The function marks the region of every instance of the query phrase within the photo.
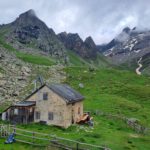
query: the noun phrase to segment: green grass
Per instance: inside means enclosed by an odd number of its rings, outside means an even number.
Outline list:
[[[145,76],[139,76],[132,72],[127,71],[123,70],[111,69],[99,69],[89,71],[89,65],[83,59],[78,57],[70,51],[69,54],[71,62],[73,67],[69,67],[64,70],[67,74],[67,83],[73,87],[85,96],[84,107],[84,111],[90,111],[94,119],[94,128],[92,129],[87,126],[82,126],[74,125],[66,129],[62,129],[58,127],[36,124],[22,125],[18,125],[18,127],[30,130],[31,131],[36,131],[70,139],[76,140],[82,142],[98,145],[103,145],[109,147],[113,150],[150,150],[150,136],[137,133],[132,129],[123,121],[120,119],[103,115],[97,115],[94,113],[98,111],[108,114],[130,118],[137,118],[140,124],[146,127],[150,128],[150,78]],[[33,55],[25,54],[17,51],[11,46],[7,44],[0,40],[0,44],[5,48],[16,53],[17,57],[23,60],[34,64],[51,65],[51,62],[48,62],[47,58]],[[8,145],[4,146],[4,140],[0,139],[0,149],[12,149],[16,150],[21,149],[39,149],[25,144],[16,143],[12,145]],[[95,60],[92,65],[98,64],[104,66],[100,68],[103,68],[107,65],[108,62]],[[135,69],[137,64],[128,64],[129,69],[132,65]],[[84,88],[79,88],[79,83],[83,83]],[[84,130],[85,127],[88,131]]]
[[[90,59],[85,59],[85,60],[81,57],[75,53],[70,50],[68,50],[67,53],[68,54],[70,59],[69,58],[71,65],[69,66],[78,67],[90,67],[97,68],[95,67],[99,68],[103,68],[107,66],[111,66],[107,60],[100,54],[97,55],[97,58],[93,59],[94,60]]]
[[[78,68],[70,68],[66,70],[68,73],[68,83],[69,83],[78,90],[85,95],[86,95],[86,108],[89,109],[98,107],[100,109],[104,109],[107,111],[113,112],[113,111],[117,113],[119,106],[129,110],[130,111],[126,111],[122,108],[119,110],[125,113],[130,113],[131,110],[132,112],[131,106],[136,107],[141,111],[145,111],[145,114],[148,108],[150,108],[149,103],[150,105],[150,79],[147,77],[137,76],[136,74],[126,71],[121,71],[113,69],[103,69],[92,72],[89,72],[86,68],[81,70]],[[85,86],[85,88],[81,89],[77,86],[81,81]],[[111,106],[116,106],[114,105],[119,105],[118,108],[113,107]],[[98,101],[99,105],[96,105]],[[137,113],[135,110],[135,114]],[[102,105],[107,104],[104,106]],[[94,105],[93,107],[91,106]]]
[[[117,68],[125,70],[129,70],[133,72],[135,72],[135,71],[138,66],[137,61],[139,60],[135,59],[131,60],[133,61],[129,61],[122,64],[118,66],[117,67]]]
[[[95,68],[95,66],[99,68],[105,68],[109,66],[112,66],[109,62],[103,55],[99,54],[97,54],[97,58],[96,58],[92,60],[87,60],[87,62],[88,62],[94,66]]]
[[[103,145],[109,147],[113,150],[150,150],[150,136],[137,133],[126,124],[123,120],[112,117],[108,117],[104,115],[95,115],[96,110],[104,113],[109,114],[131,118],[137,118],[140,124],[144,125],[146,127],[150,127],[150,79],[149,77],[142,76],[138,76],[134,73],[127,71],[123,71],[112,69],[102,69],[93,71],[89,71],[88,67],[70,67],[65,69],[67,73],[67,83],[73,87],[85,96],[84,107],[84,111],[90,111],[94,119],[94,128],[92,129],[87,126],[73,125],[67,129],[63,129],[56,127],[37,124],[23,125],[19,125],[19,127],[33,131],[36,131],[53,135],[70,139],[76,140],[82,142],[89,143],[97,145]],[[84,83],[84,88],[79,88],[79,83]],[[88,131],[84,130],[85,127]]]
[[[0,37],[0,45],[3,46],[3,47],[11,52],[15,53],[18,58],[26,62],[39,65],[51,66],[51,65],[55,64],[53,60],[47,57],[38,55],[26,53],[18,51],[13,47],[9,44],[8,44],[5,42],[4,41],[2,37]]]
[[[32,150],[30,149],[35,150],[45,150],[45,148],[32,146],[28,144],[25,144],[17,142],[12,144],[4,144],[4,143],[6,139],[1,139],[0,137],[0,150]]]
[[[55,62],[50,59],[46,57],[37,55],[30,54],[19,52],[17,52],[16,55],[18,58],[26,62],[34,64],[41,65],[50,66],[54,64],[54,63]]]
[[[76,66],[88,66],[89,64],[79,56],[76,55],[78,54],[76,54],[70,50],[67,51],[67,52],[69,56],[69,58],[71,65]]]
[[[84,109],[94,113],[96,110],[115,115],[124,116],[130,118],[135,118],[139,119],[139,123],[147,127],[150,127],[150,111],[149,113],[150,107],[150,77],[138,76],[134,73],[127,71],[121,71],[113,69],[103,69],[90,72],[87,68],[83,69],[77,68],[69,68],[65,70],[68,74],[68,79],[67,83],[74,87],[83,94],[86,98],[84,104]],[[104,144],[103,143],[116,150],[125,149],[142,149],[146,150],[150,149],[150,144],[149,146],[148,141],[150,141],[150,137],[138,134],[138,138],[130,137],[131,134],[136,134],[135,131],[131,130],[123,121],[107,118],[103,116],[94,116],[94,120],[96,124],[93,132],[101,134],[101,142],[98,143]],[[82,89],[78,87],[79,83],[83,83],[85,87]],[[131,138],[133,142],[132,145],[126,141]],[[109,126],[110,122],[114,125]],[[97,143],[96,139],[94,143]]]

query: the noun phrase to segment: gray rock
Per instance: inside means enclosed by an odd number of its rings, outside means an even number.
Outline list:
[[[11,95],[15,96],[19,96],[19,91],[16,91]]]
[[[83,83],[79,83],[79,87],[82,88],[84,88],[84,84]]]

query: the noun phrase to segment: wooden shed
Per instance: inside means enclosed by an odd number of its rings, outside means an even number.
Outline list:
[[[44,84],[43,85],[30,94],[26,99],[22,101],[15,104],[15,105],[11,106],[5,110],[2,114],[2,119],[4,120],[8,120],[14,123],[24,123],[26,124],[32,122],[41,122],[50,125],[54,125],[63,127],[67,128],[68,127],[72,124],[76,123],[79,118],[83,115],[83,101],[84,97],[79,93],[66,84],[54,84],[50,85]]]

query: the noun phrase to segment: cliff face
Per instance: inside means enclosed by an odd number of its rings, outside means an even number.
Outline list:
[[[5,40],[9,43],[14,47],[19,50],[26,51],[33,53],[43,53],[47,55],[49,55],[55,58],[56,57],[60,59],[65,59],[66,53],[65,48],[63,44],[57,37],[53,29],[48,28],[45,23],[38,18],[35,14],[33,10],[30,10],[22,14],[13,22],[9,24],[1,26],[0,29],[4,34]]]
[[[70,64],[72,65],[72,62],[75,62],[74,59],[75,58],[78,62],[78,58],[88,63],[92,63],[92,62],[97,60],[97,58],[99,62],[105,62],[102,60],[106,59],[103,56],[99,57],[99,53],[96,45],[91,37],[87,37],[84,42],[76,32],[76,34],[63,32],[57,35],[55,33],[51,28],[47,27],[45,23],[38,18],[33,10],[30,10],[26,12],[21,14],[16,20],[11,23],[3,25],[0,25],[0,40],[3,40],[3,43],[6,43],[10,45],[18,51],[19,51],[31,54],[45,55],[51,58],[57,63]],[[72,54],[73,52],[74,58],[70,55]],[[103,59],[100,58],[103,57]],[[70,60],[73,59],[73,61]]]
[[[84,59],[93,59],[97,58],[98,49],[93,40],[90,36],[85,39],[85,41],[83,41],[77,33],[69,33],[63,32],[57,35],[55,33],[52,29],[47,27],[45,23],[38,18],[33,10],[30,10],[26,12],[21,14],[14,22],[4,25],[0,25],[0,30],[1,36],[3,36],[4,40],[10,44],[15,48],[18,50],[27,52],[32,53],[38,53],[51,56],[52,57],[62,61],[67,62],[68,58],[67,50],[71,50],[72,51]]]
[[[67,34],[66,32],[61,32],[63,33],[58,34],[58,38],[63,42],[66,48],[71,50],[78,54],[79,55],[84,58],[92,58],[90,59],[96,58],[97,54],[97,48],[92,38],[91,37],[87,37],[85,41],[84,42],[76,32],[76,34],[70,33]]]

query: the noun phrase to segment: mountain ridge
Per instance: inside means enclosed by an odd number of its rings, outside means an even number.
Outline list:
[[[85,39],[85,41],[83,41],[79,35],[77,34],[79,33],[72,33],[62,32],[57,35],[59,39],[63,42],[66,48],[71,50],[78,54],[79,55],[84,58],[96,58],[97,53],[98,51],[96,46],[93,40],[90,36]]]
[[[150,30],[138,30],[138,28],[134,27],[135,28],[131,29],[129,27],[125,27],[120,34],[107,44],[103,46],[99,47],[99,49],[107,58],[111,60],[111,62],[115,64],[115,65],[126,66],[126,68],[131,68],[135,70],[137,68],[135,68],[138,64],[138,60],[141,58],[143,58],[141,62],[142,64],[143,62],[143,67],[140,69],[144,72],[148,72],[146,73],[150,74],[150,72],[148,71],[150,67],[150,58],[148,57],[150,53]]]
[[[71,59],[68,53],[70,50],[78,56],[75,57],[80,57],[86,60],[86,61],[90,59],[92,60],[97,59],[97,56],[100,55],[94,42],[92,38],[90,37],[86,37],[88,38],[84,41],[82,40],[78,34],[71,33],[67,34],[67,41],[64,41],[65,37],[64,37],[63,41],[60,37],[61,33],[57,35],[55,33],[53,29],[48,27],[45,23],[38,18],[35,13],[34,10],[31,9],[27,11],[19,15],[20,16],[16,18],[16,20],[11,23],[4,25],[0,25],[0,30],[1,36],[5,42],[13,46],[17,50],[33,54],[35,53],[44,55],[48,55],[52,57],[58,61],[68,64],[69,63],[69,59]]]

